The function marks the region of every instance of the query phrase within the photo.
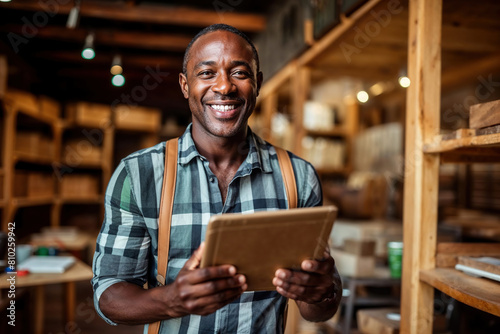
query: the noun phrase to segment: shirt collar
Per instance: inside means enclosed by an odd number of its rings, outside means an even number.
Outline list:
[[[270,160],[269,147],[267,143],[261,138],[252,132],[249,126],[247,137],[247,141],[249,145],[249,152],[245,160],[239,170],[246,174],[245,171],[249,174],[251,170],[258,168],[267,173],[272,172]],[[181,165],[187,165],[194,159],[198,157],[202,159],[205,159],[197,150],[193,140],[191,130],[193,124],[189,124],[184,133],[179,140],[179,146],[178,163]]]

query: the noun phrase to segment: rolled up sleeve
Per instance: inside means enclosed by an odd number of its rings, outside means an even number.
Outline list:
[[[105,321],[113,325],[117,325],[102,313],[99,306],[99,301],[104,291],[112,285],[121,282],[127,282],[142,286],[147,280],[147,275],[151,241],[142,213],[137,204],[129,175],[122,161],[113,174],[108,185],[105,196],[105,211],[104,220],[96,242],[96,248],[93,260],[93,277],[91,281],[94,292],[94,303],[96,311]]]

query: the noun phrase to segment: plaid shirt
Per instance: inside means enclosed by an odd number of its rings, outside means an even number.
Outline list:
[[[257,211],[287,209],[287,201],[275,148],[248,130],[249,153],[229,185],[225,203],[223,203],[216,176],[210,170],[208,160],[199,154],[192,139],[190,125],[179,141],[178,166],[171,230],[171,240],[167,273],[167,284],[172,283],[183,265],[204,239],[206,229],[210,216],[223,213],[251,213]],[[150,286],[157,286],[156,276],[157,272],[158,220],[164,168],[165,146],[164,142],[153,147],[134,153],[122,160],[110,180],[105,197],[105,217],[97,242],[93,265],[94,276],[92,281],[96,311],[110,324],[115,324],[103,315],[99,308],[99,298],[108,287],[118,282],[127,281],[141,286],[147,281]],[[283,313],[287,300],[275,291],[244,292],[241,297],[212,314],[205,316],[192,315],[163,321],[159,333],[283,333]],[[296,179],[298,194],[298,207],[308,207],[322,205],[321,187],[316,172],[310,164],[290,153]],[[147,334],[147,324],[144,330]]]

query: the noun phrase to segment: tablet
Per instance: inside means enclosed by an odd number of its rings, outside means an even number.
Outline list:
[[[321,206],[323,207],[302,208],[286,210],[255,212],[250,214],[224,214],[211,217],[207,228],[205,240],[206,244],[201,263],[201,268],[225,264],[232,264],[237,268],[237,272],[246,276],[249,291],[275,290],[272,280],[278,267],[299,270],[301,262],[306,259],[322,259],[338,209],[334,206]]]

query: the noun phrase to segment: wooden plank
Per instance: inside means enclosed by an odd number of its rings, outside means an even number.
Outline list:
[[[500,100],[499,100],[473,105],[470,108],[470,115],[469,122],[471,128],[476,129],[484,128],[500,124]]]
[[[436,263],[436,267],[440,268],[449,267],[454,267],[457,263],[459,256],[500,256],[500,244],[496,243],[439,243],[437,246]]]
[[[439,155],[425,155],[422,150],[424,143],[432,140],[439,131],[440,121],[441,30],[442,0],[409,0],[408,75],[412,81],[407,93],[407,111],[406,122],[404,212],[403,224],[405,252],[403,254],[402,297],[401,302],[401,332],[411,334],[432,332],[434,291],[432,287],[421,282],[419,278],[420,269],[432,269],[435,265],[435,252],[437,232],[437,207]]]
[[[177,51],[184,51],[191,40],[193,36],[187,36],[175,34],[137,32],[133,31],[122,31],[94,29],[96,43],[107,45],[130,47],[154,50]],[[65,41],[83,42],[88,33],[88,29],[67,29],[64,27],[50,26],[46,26],[38,29],[37,33],[37,37],[41,38]],[[22,35],[24,27],[20,25],[4,25],[0,30],[12,32]]]
[[[248,13],[244,13],[228,10],[206,10],[192,7],[182,6],[146,5],[130,6],[122,2],[118,2],[82,1],[80,8],[80,17],[89,17],[117,21],[137,22],[142,24],[147,23],[166,25],[173,25],[203,27],[217,23],[226,23],[244,31],[251,31],[255,32],[262,31],[265,27],[265,19],[263,15]],[[0,3],[0,7],[30,11],[43,12],[55,10],[46,3],[35,0],[27,0],[22,2]],[[57,2],[57,14],[62,15],[67,15],[73,7],[73,2],[68,2],[65,3]]]
[[[296,75],[292,77],[292,81],[293,87],[291,99],[292,99],[293,115],[295,131],[294,153],[300,156],[302,153],[302,140],[305,135],[305,130],[303,124],[303,119],[304,105],[310,94],[311,76],[310,68],[302,66],[296,70]]]
[[[420,272],[420,277],[422,281],[443,292],[449,296],[461,302],[481,310],[492,314],[496,316],[500,316],[500,290],[497,282],[492,281],[467,275],[457,270],[449,268],[438,268],[434,269],[424,270]]]

